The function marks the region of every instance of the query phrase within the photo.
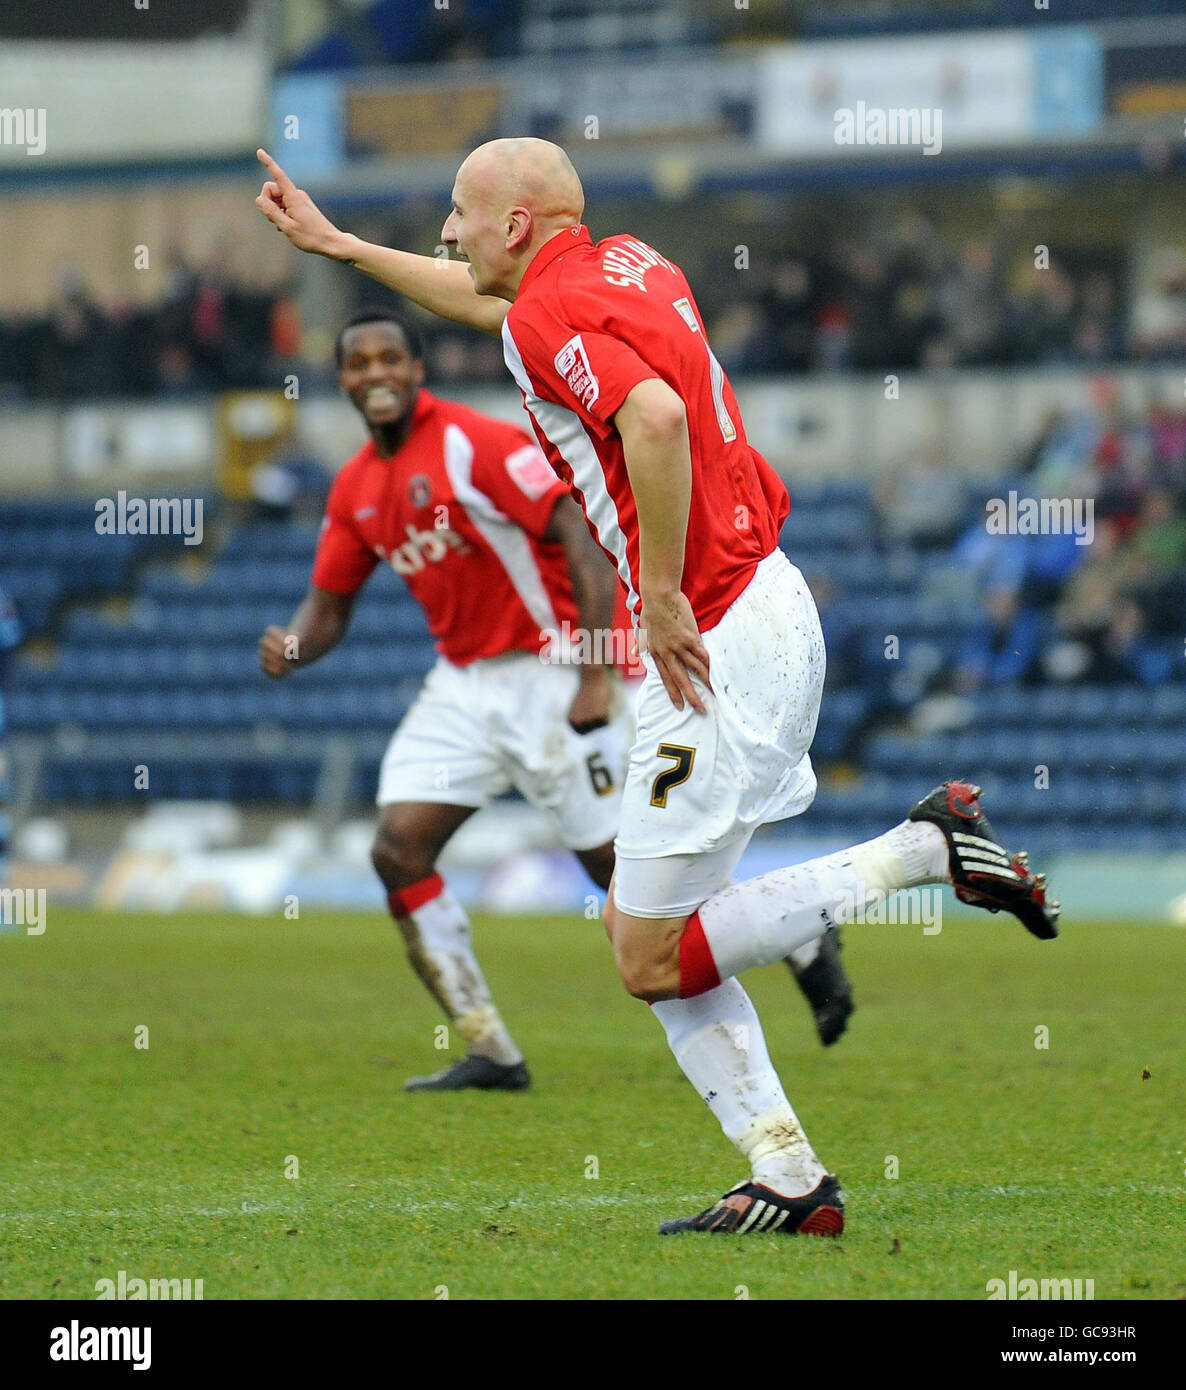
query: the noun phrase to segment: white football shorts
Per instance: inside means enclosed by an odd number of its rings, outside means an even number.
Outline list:
[[[587,850],[611,841],[617,829],[629,728],[624,699],[617,691],[609,725],[582,735],[574,732],[566,717],[580,680],[575,666],[546,664],[531,652],[513,652],[460,667],[440,657],[387,748],[380,768],[377,804],[424,802],[481,808],[513,788],[554,818],[562,843],[571,850]]]
[[[714,628],[701,634],[710,659],[711,690],[692,677],[708,713],[675,709],[651,660],[638,694],[636,736],[630,754],[616,843],[615,905],[633,916],[657,918],[687,915],[728,882],[757,826],[803,813],[815,798],[816,780],[808,752],[815,733],[825,672],[824,641],[814,601],[800,572],[776,549],[759,564],[752,579]]]

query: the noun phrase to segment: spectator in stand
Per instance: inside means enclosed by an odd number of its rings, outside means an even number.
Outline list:
[[[758,302],[738,300],[728,307],[713,323],[708,332],[714,352],[727,374],[768,371],[775,366],[777,346],[769,330],[767,321]]]
[[[1078,546],[1074,534],[990,535],[978,515],[953,549],[951,567],[932,578],[932,590],[981,610],[982,621],[966,638],[946,681],[962,692],[1040,674],[1050,680],[1161,682],[1172,678],[1181,658],[1181,615],[1186,609],[1186,495],[1181,487],[1182,461],[1186,453],[1186,420],[1167,404],[1153,401],[1141,417],[1125,415],[1117,382],[1103,376],[1092,381],[1090,408],[1076,412],[1049,412],[1024,457],[1021,477],[997,485],[1001,496],[1014,485],[1023,496],[1093,500],[1093,543]]]
[[[979,239],[968,243],[963,249],[956,264],[951,265],[939,288],[938,302],[947,337],[952,341],[956,361],[961,365],[984,365],[1001,360],[1004,349],[1004,292],[998,255],[990,240]]]
[[[1106,273],[1097,271],[1090,274],[1084,282],[1079,310],[1074,326],[1071,341],[1071,358],[1081,362],[1113,362],[1125,357],[1125,344],[1117,302],[1116,286],[1112,277]]]
[[[1123,267],[1100,264],[1097,253],[1088,271],[1079,270],[1072,251],[1043,271],[1033,268],[1031,238],[1014,219],[998,211],[985,234],[957,249],[938,222],[910,209],[883,220],[851,209],[792,231],[747,231],[751,267],[746,275],[705,273],[701,306],[718,356],[734,372],[882,371],[1043,362],[1106,362],[1122,358],[1126,344],[1118,287]],[[0,398],[21,400],[208,391],[265,386],[292,369],[309,381],[318,364],[298,360],[303,332],[289,286],[267,284],[258,267],[242,263],[243,248],[222,238],[196,266],[177,253],[161,301],[134,309],[119,300],[98,304],[75,272],[66,272],[52,308],[41,321],[0,310]],[[1172,250],[1161,253],[1156,274],[1134,307],[1133,353],[1162,359],[1186,351],[1186,257]],[[504,371],[486,344],[426,317],[422,325],[428,358],[442,357],[435,374],[442,381],[502,381]],[[356,228],[368,241],[435,247],[440,219],[432,199],[414,200],[398,218],[364,217]],[[470,13],[483,16],[450,51],[460,59],[471,40],[487,47],[497,42],[497,0],[470,0]],[[452,46],[457,17],[450,8],[439,37]],[[1021,276],[1006,276],[1006,264],[1021,264]],[[704,246],[706,268],[719,263]],[[325,332],[313,323],[309,341]]]
[[[1018,591],[1006,586],[989,589],[982,602],[982,623],[965,638],[958,657],[954,679],[955,690],[967,694],[985,686],[998,685],[1024,680],[1028,676],[1039,649],[1040,624],[1037,610],[1022,606]]]
[[[1150,402],[1148,410],[1150,441],[1152,452],[1151,470],[1154,477],[1175,493],[1180,501],[1186,498],[1186,412],[1160,400]]]
[[[1178,247],[1163,247],[1151,257],[1151,268],[1146,282],[1137,294],[1133,305],[1130,338],[1133,357],[1159,360],[1175,359],[1186,353],[1186,255]]]
[[[1106,520],[1098,524],[1088,559],[1072,576],[1054,611],[1057,635],[1043,654],[1042,666],[1047,679],[1107,683],[1147,679],[1163,679],[1167,673],[1160,653],[1144,641],[1145,620],[1140,607],[1126,592],[1128,562],[1117,527]]]
[[[774,269],[763,302],[767,330],[770,336],[776,370],[805,373],[811,365],[815,315],[818,308],[818,298],[815,273],[807,259],[796,257],[780,261]]]
[[[47,318],[36,330],[33,341],[33,392],[40,396],[65,397],[77,391],[80,383],[98,382],[101,395],[103,383],[109,378],[110,338],[104,318],[89,296],[82,276],[72,267],[67,266],[59,274],[57,291]]]
[[[932,440],[898,465],[880,473],[873,484],[873,499],[878,515],[880,538],[887,547],[931,551],[949,548],[964,529],[967,497],[964,481],[950,463],[940,445]]]
[[[1154,634],[1170,637],[1179,634],[1186,605],[1186,517],[1172,492],[1163,488],[1155,488],[1145,495],[1138,527],[1131,541],[1131,564],[1129,590],[1144,615],[1147,629]]]
[[[0,313],[0,399],[70,400],[135,395],[184,393],[274,385],[278,365],[294,369],[301,331],[294,301],[284,286],[261,290],[250,273],[232,274],[230,248],[223,245],[199,274],[177,258],[169,272],[164,295],[157,304],[135,309],[118,294],[102,306],[92,296],[81,273],[68,265],[60,272],[55,296],[44,318]]]

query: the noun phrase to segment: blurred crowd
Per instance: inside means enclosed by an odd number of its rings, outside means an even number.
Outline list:
[[[861,237],[830,237],[831,224],[816,228],[810,247],[792,234],[746,248],[745,265],[735,265],[733,248],[722,270],[720,248],[700,237],[690,238],[682,260],[698,298],[716,355],[730,374],[921,370],[1022,364],[1094,366],[1125,361],[1161,361],[1186,356],[1186,253],[1167,245],[1151,254],[1137,284],[1120,255],[1060,253],[1037,265],[1033,246],[1008,221],[962,245],[919,212],[909,212]],[[177,394],[273,384],[289,369],[320,385],[333,380],[325,351],[331,332],[303,335],[298,302],[291,287],[258,285],[228,257],[212,257],[199,266],[175,262],[157,302],[135,306],[117,297],[100,301],[76,269],[63,269],[51,307],[37,318],[0,312],[0,399],[18,401]],[[506,382],[501,345],[496,341],[418,312],[432,382]],[[427,245],[429,234],[415,221],[367,228],[370,236],[393,245]],[[342,282],[349,298],[369,305],[386,294],[361,276]]]
[[[817,232],[797,248],[795,234],[748,247],[744,268],[735,267],[733,247],[723,269],[719,250],[694,237],[678,256],[693,285],[716,355],[730,374],[900,370],[1030,364],[1091,366],[1117,362],[1166,360],[1186,354],[1186,255],[1176,248],[1164,247],[1153,259],[1153,273],[1136,286],[1122,252],[1035,254],[1032,241],[1006,222],[993,233],[961,242],[920,213],[907,213],[882,234],[830,238]],[[438,381],[502,381],[504,369],[498,346],[426,316],[422,321],[430,374]],[[419,244],[402,226],[381,233],[395,245]]]
[[[1040,270],[988,239],[974,239],[956,248],[920,218],[907,218],[888,247],[853,239],[812,254],[787,256],[769,267],[756,262],[724,304],[712,293],[703,305],[715,351],[727,370],[736,373],[898,369],[1106,362],[1126,357],[1129,347],[1116,267],[1070,266],[1055,260]]]
[[[42,316],[0,315],[0,400],[37,401],[122,396],[161,396],[276,384],[285,364],[297,361],[302,333],[296,299],[286,290],[263,290],[214,262],[201,268],[178,263],[170,270],[164,295],[155,303],[134,306],[119,297],[100,302],[79,272],[68,266],[59,275],[53,302]]]
[[[927,453],[881,480],[876,496],[883,539],[890,548],[906,544],[931,555],[928,589],[979,615],[952,668],[940,674],[939,683],[959,693],[1012,682],[1061,681],[1158,683],[1182,672],[1183,616],[1186,612],[1186,409],[1155,400],[1136,413],[1125,409],[1114,381],[1095,378],[1090,403],[1081,410],[1051,412],[1013,476],[994,486],[994,499],[1058,499],[1063,515],[1089,520],[1086,528],[1042,534],[993,534],[983,495],[972,500],[938,453]]]

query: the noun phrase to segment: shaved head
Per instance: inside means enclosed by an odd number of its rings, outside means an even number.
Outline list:
[[[529,209],[537,220],[555,221],[558,228],[579,223],[584,209],[584,196],[581,182],[567,154],[560,146],[538,138],[520,137],[493,140],[477,147],[462,164],[457,177],[459,185],[464,182],[496,205],[505,204],[508,209],[518,203]]]
[[[560,230],[580,224],[584,208],[584,193],[579,177],[566,152],[559,146],[536,137],[500,138],[477,147],[459,167],[453,190],[453,209],[442,230],[443,242],[458,249],[469,261],[476,291],[513,300],[524,272],[540,247]]]

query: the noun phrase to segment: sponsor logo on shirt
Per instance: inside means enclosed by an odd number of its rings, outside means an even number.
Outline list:
[[[525,445],[505,458],[505,467],[509,476],[530,500],[535,501],[544,496],[556,483],[557,476],[539,449],[532,445]]]
[[[399,575],[406,577],[422,572],[428,564],[441,562],[451,551],[460,554],[470,553],[471,547],[460,534],[449,529],[422,529],[410,523],[404,527],[409,539],[386,555],[378,545],[376,549]]]
[[[599,383],[593,372],[580,333],[566,343],[557,354],[554,360],[556,371],[566,382],[574,397],[588,409],[596,402],[599,394]]]

